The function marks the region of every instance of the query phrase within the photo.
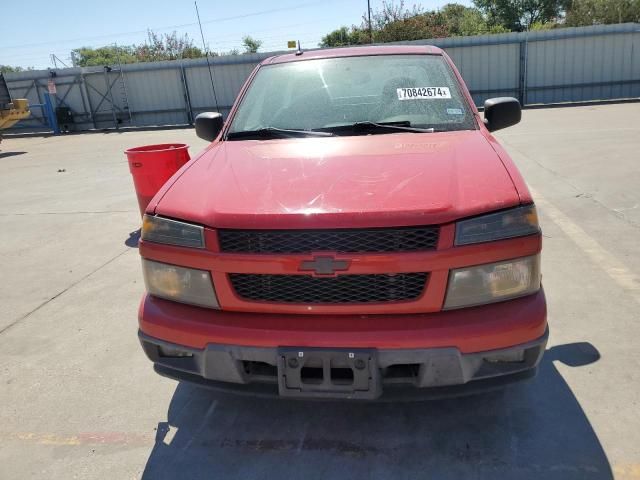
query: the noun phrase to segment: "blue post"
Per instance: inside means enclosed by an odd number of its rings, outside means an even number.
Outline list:
[[[44,110],[50,127],[52,128],[54,135],[59,135],[60,133],[59,127],[57,121],[57,119],[53,107],[53,103],[48,92],[44,93]]]

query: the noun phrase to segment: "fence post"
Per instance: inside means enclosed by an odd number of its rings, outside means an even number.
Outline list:
[[[519,43],[519,80],[518,95],[518,99],[521,105],[524,106],[526,102],[526,87],[527,65],[527,54],[528,44],[527,40],[521,40]]]
[[[193,125],[194,119],[190,95],[186,73],[184,65],[183,66],[181,62],[180,68],[181,80],[182,80],[183,92],[185,100],[186,111],[189,125]]]
[[[104,66],[104,74],[105,84],[107,91],[105,95],[109,95],[109,101],[111,105],[112,117],[113,117],[114,127],[116,130],[120,128],[119,127],[114,100],[109,75],[109,73],[112,69],[108,66]]]
[[[81,84],[81,94],[83,93],[86,98],[88,107],[88,112],[89,118],[93,125],[93,129],[97,129],[96,120],[94,115],[93,108],[91,100],[90,93],[87,87],[86,80],[84,73],[80,72]]]

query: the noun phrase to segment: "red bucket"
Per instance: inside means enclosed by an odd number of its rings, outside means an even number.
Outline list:
[[[141,214],[143,216],[147,206],[153,197],[169,178],[190,159],[187,144],[159,144],[132,148],[125,151],[133,179]]]

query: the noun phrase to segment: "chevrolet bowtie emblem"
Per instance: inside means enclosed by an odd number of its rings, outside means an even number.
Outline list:
[[[332,275],[337,271],[343,271],[348,269],[350,264],[350,260],[338,260],[330,256],[317,256],[312,260],[303,261],[300,266],[299,271],[312,271],[317,275]]]

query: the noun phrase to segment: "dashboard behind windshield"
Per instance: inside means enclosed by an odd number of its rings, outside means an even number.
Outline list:
[[[261,66],[251,83],[230,126],[229,133],[250,131],[269,128],[308,130],[329,129],[361,122],[387,123],[407,121],[410,126],[438,130],[463,130],[476,129],[472,114],[451,69],[441,55],[385,55],[316,59]]]

